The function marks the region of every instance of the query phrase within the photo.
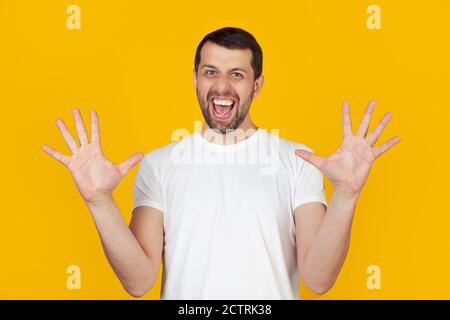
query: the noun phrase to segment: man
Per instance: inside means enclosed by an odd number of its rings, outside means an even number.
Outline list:
[[[208,34],[199,44],[195,58],[194,81],[198,99],[206,123],[202,129],[176,142],[144,154],[138,152],[118,166],[106,159],[101,150],[97,113],[91,110],[91,140],[90,144],[78,109],[73,110],[80,146],[75,142],[61,119],[57,123],[73,155],[63,155],[45,144],[43,149],[69,168],[74,180],[94,219],[107,259],[127,292],[136,297],[141,297],[153,287],[163,258],[162,299],[299,299],[299,276],[314,293],[323,294],[333,286],[347,254],[352,221],[357,201],[375,158],[399,142],[398,136],[377,147],[373,146],[391,117],[387,112],[375,129],[367,135],[374,103],[370,102],[356,133],[352,133],[348,102],[343,103],[343,143],[335,153],[327,157],[318,157],[305,145],[288,141],[257,127],[251,119],[249,111],[252,100],[260,93],[264,80],[262,73],[262,51],[254,37],[243,29],[226,27]],[[111,194],[123,176],[144,157],[135,178],[133,214],[129,227],[125,222]],[[323,174],[334,184],[329,205],[324,195]]]

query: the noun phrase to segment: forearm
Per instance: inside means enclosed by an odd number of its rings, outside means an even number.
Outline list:
[[[103,249],[108,260],[113,270],[118,277],[126,291],[135,297],[142,296],[146,292],[152,288],[159,271],[158,259],[152,259],[146,255],[142,248],[123,218],[112,196],[95,204],[87,204],[90,210],[102,243]]]
[[[322,293],[328,291],[334,283],[345,260],[349,246],[352,222],[357,200],[357,196],[350,196],[343,192],[335,190],[332,195],[325,217],[316,236],[304,258],[303,277],[306,284],[310,287],[316,288],[315,292]]]

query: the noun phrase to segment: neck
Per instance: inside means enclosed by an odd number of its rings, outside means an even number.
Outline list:
[[[201,133],[204,138],[209,141],[213,143],[220,144],[233,144],[237,143],[246,139],[256,132],[258,128],[252,121],[248,115],[246,118],[237,129],[224,134],[221,133],[210,128],[206,123],[202,128]]]

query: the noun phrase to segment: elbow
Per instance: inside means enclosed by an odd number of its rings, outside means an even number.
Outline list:
[[[128,291],[129,294],[134,298],[140,298],[144,296],[146,292],[140,292],[132,291]]]
[[[314,294],[319,295],[323,295],[329,291],[332,287],[332,285],[316,285],[314,286],[308,286],[308,287]]]
[[[125,288],[126,292],[132,296],[132,297],[136,298],[140,298],[144,296],[150,289],[148,288]]]
[[[143,279],[145,280],[133,281],[133,283],[122,283],[123,287],[128,294],[135,298],[141,298],[153,288],[154,281],[148,281],[148,279]]]
[[[334,284],[336,279],[334,278],[319,278],[307,277],[303,279],[305,284],[308,288],[310,290],[315,294],[318,295],[322,295],[330,291]]]
[[[143,276],[131,279],[120,279],[122,285],[126,292],[130,295],[135,298],[141,298],[151,290],[156,282],[156,278],[158,274],[154,272],[144,274]]]

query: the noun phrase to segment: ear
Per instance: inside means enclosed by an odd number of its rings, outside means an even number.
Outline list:
[[[261,90],[264,83],[264,76],[261,74],[259,78],[255,81],[254,86],[254,97],[257,97],[259,94]]]
[[[197,85],[196,72],[194,68],[193,73],[194,87],[195,90],[197,87]]]

